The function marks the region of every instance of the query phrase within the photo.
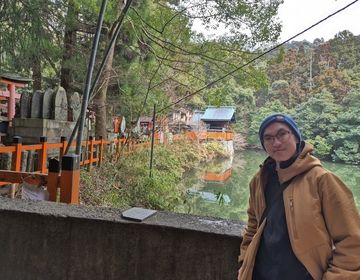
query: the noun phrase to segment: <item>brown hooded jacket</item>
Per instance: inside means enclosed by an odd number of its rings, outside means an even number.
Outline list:
[[[281,184],[291,180],[291,184],[283,191],[283,198],[288,231],[292,249],[296,256],[315,280],[360,280],[360,217],[351,192],[337,176],[323,168],[319,160],[310,154],[313,150],[312,145],[306,144],[303,150],[294,163],[287,168],[278,170],[278,176]],[[248,214],[248,225],[241,244],[239,260],[242,264],[238,279],[245,280],[251,280],[254,264],[262,233],[266,222],[266,217],[260,225],[261,218],[266,206],[263,188],[266,184],[263,167],[250,182],[250,194]]]

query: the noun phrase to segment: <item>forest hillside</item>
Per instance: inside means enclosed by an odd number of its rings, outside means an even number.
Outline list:
[[[84,93],[90,56],[96,31],[100,32],[90,93],[89,109],[94,111],[96,116],[95,134],[105,137],[114,115],[125,116],[129,126],[143,116],[150,116],[155,103],[159,116],[168,116],[174,109],[185,108],[192,110],[205,108],[210,105],[236,106],[237,123],[234,129],[246,138],[249,144],[257,144],[257,130],[260,120],[270,112],[282,112],[292,114],[300,126],[305,139],[315,145],[317,156],[331,160],[354,164],[360,164],[360,36],[344,30],[327,42],[320,38],[312,42],[302,41],[293,41],[276,48],[270,53],[263,55],[268,49],[279,44],[278,40],[282,27],[277,16],[282,0],[237,1],[223,0],[204,1],[175,0],[132,0],[126,1],[108,0],[101,28],[96,29],[102,1],[87,0],[51,1],[47,0],[3,0],[0,4],[0,73],[15,73],[33,80],[30,91],[41,90],[62,86],[70,96],[73,92]],[[227,25],[229,32],[212,39],[196,32],[191,28],[195,19],[201,20],[205,27],[216,28],[220,24]]]

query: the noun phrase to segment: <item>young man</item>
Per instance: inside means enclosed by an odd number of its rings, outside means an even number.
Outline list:
[[[259,130],[259,135],[262,146],[269,156],[250,182],[250,195],[248,213],[248,225],[241,244],[239,260],[242,265],[239,271],[238,279],[245,280],[304,280],[308,279],[323,280],[360,280],[360,218],[351,192],[338,177],[323,168],[319,160],[311,155],[313,149],[312,145],[303,143],[300,131],[295,122],[289,115],[275,114],[264,119]]]

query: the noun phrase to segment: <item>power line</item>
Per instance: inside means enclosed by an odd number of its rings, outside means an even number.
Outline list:
[[[229,76],[252,63],[257,60],[276,49],[282,46],[297,37],[308,31],[323,22],[346,9],[354,4],[360,0],[355,0],[347,5],[331,14],[324,18],[307,28],[286,40],[279,44],[262,53],[244,64],[238,67],[222,76],[215,80],[207,84],[195,91],[183,97],[169,105],[159,110],[158,113],[159,113],[175,105],[188,98],[197,94],[205,89],[210,87]]]

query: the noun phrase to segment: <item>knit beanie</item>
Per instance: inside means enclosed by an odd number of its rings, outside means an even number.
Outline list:
[[[262,122],[259,129],[259,136],[262,146],[265,150],[263,137],[265,129],[271,124],[275,122],[278,122],[286,124],[291,130],[292,132],[299,141],[301,143],[302,139],[301,133],[296,123],[291,116],[282,114],[274,114],[265,118]]]

